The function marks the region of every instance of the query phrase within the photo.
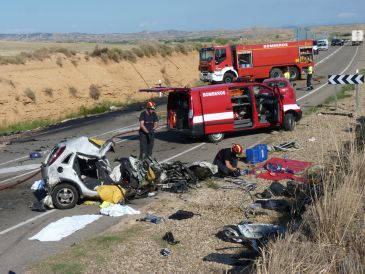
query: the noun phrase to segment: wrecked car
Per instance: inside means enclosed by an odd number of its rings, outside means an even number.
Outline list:
[[[45,187],[47,194],[51,196],[53,206],[59,209],[68,209],[74,207],[80,198],[97,198],[98,194],[94,187],[103,184],[110,184],[114,183],[110,176],[110,168],[108,159],[106,157],[106,153],[112,149],[113,145],[113,141],[102,141],[84,137],[80,137],[61,142],[56,145],[47,156],[41,166],[41,173],[45,183]]]

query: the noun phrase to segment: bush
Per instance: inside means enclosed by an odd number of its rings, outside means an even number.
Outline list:
[[[143,45],[142,44],[141,49],[144,53],[144,55],[148,57],[152,56],[156,56],[157,55],[157,51],[155,47],[151,45]]]
[[[43,89],[43,91],[47,96],[52,97],[53,95],[53,89],[51,88],[47,88]]]
[[[70,86],[68,89],[70,94],[72,95],[70,96],[77,97],[78,90],[74,86]]]
[[[95,84],[91,84],[93,85],[90,85],[89,90],[89,94],[92,99],[97,100],[98,100],[101,94],[100,90]]]
[[[144,53],[141,48],[134,48],[136,47],[132,48],[132,52],[137,56],[140,58],[142,58],[144,55]]]
[[[123,52],[123,59],[124,59],[133,63],[136,63],[137,62],[137,58],[135,54],[131,51],[129,50],[127,50]]]
[[[169,45],[161,44],[163,45],[159,45],[157,50],[162,57],[171,56],[173,52],[174,51],[172,47],[168,46]]]
[[[29,88],[28,88],[25,90],[24,91],[25,96],[32,100],[34,103],[36,99],[36,97],[34,91],[33,91]]]
[[[109,59],[108,53],[104,52],[103,51],[100,55],[100,57],[105,64],[107,64]]]
[[[177,44],[175,48],[175,51],[178,52],[183,53],[181,54],[187,55],[189,51],[187,47],[188,46],[186,46],[183,44]]]
[[[61,57],[58,57],[56,61],[56,64],[61,67],[63,67],[63,61]]]

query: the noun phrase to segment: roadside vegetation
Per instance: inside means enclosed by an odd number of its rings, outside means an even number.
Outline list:
[[[298,229],[282,238],[275,241],[262,249],[262,255],[256,262],[256,273],[362,273],[365,259],[365,244],[363,240],[363,221],[365,205],[365,186],[363,182],[365,167],[364,149],[365,137],[364,125],[360,123],[357,129],[356,139],[344,144],[334,140],[333,151],[327,152],[323,155],[324,162],[322,171],[318,174],[319,182],[317,182],[319,192],[313,194],[314,203],[307,207]]]
[[[34,129],[41,128],[57,124],[67,119],[81,118],[86,116],[104,113],[109,111],[114,108],[124,108],[133,103],[137,103],[139,102],[130,101],[127,103],[115,102],[107,101],[103,101],[91,107],[87,107],[83,106],[76,111],[66,115],[57,119],[40,119],[32,121],[27,121],[14,124],[10,125],[6,125],[4,121],[0,128],[0,134],[3,135],[8,134],[19,133],[25,131]]]

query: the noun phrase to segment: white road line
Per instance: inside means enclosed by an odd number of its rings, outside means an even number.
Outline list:
[[[189,152],[206,144],[205,142],[203,143],[202,143],[191,148],[187,150],[173,156],[162,161],[161,163],[164,163],[169,161],[180,156]]]
[[[0,163],[0,166],[3,165],[13,162],[24,159],[29,158],[29,156],[22,156],[22,157],[7,161],[7,162]]]
[[[332,56],[338,52],[342,47],[341,45],[341,47],[337,49],[332,53],[326,57],[319,61],[315,63],[315,67],[316,66],[327,60]]]
[[[317,88],[301,97],[296,100],[299,101],[316,92],[325,86],[328,85],[328,82],[324,83],[326,84],[323,84]],[[352,65],[352,64],[357,54],[359,46],[358,48],[357,46],[356,51],[353,57],[345,69],[341,72],[339,73],[342,74]]]
[[[25,165],[10,167],[0,169],[0,174],[12,173],[20,171],[31,170],[33,170],[39,168],[41,164],[28,164],[30,165]]]
[[[38,170],[33,170],[29,172],[21,174],[17,176],[6,179],[7,180],[0,181],[0,185],[9,181],[22,177],[26,175],[28,175],[32,173],[34,173],[40,170],[41,169],[36,169]]]
[[[51,213],[55,212],[55,210],[50,210],[48,211],[43,213],[32,218],[22,222],[14,226],[4,230],[0,232],[0,235],[3,235],[24,225],[25,225],[42,217]]]

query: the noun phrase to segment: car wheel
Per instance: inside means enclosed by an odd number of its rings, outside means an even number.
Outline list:
[[[218,133],[214,134],[209,134],[207,137],[209,141],[213,143],[217,143],[223,140],[224,136],[224,134],[222,133]]]
[[[240,243],[244,242],[243,241],[241,234],[237,226],[231,225],[227,226],[225,226],[222,232],[222,236],[223,240],[231,242]]]
[[[286,113],[284,117],[283,126],[285,130],[290,131],[294,130],[295,125],[296,121],[295,123],[295,118],[293,114],[289,113]]]
[[[291,80],[298,80],[300,75],[299,72],[298,68],[294,67],[289,67],[290,77]]]
[[[52,192],[52,200],[55,207],[59,209],[69,209],[75,207],[75,206],[79,199],[79,193],[77,189],[72,185],[68,183],[61,183],[54,188]]]
[[[283,73],[282,73],[281,69],[277,68],[273,68],[270,72],[270,78],[278,78],[282,77]]]
[[[223,78],[223,82],[226,83],[232,83],[235,76],[231,73],[229,72],[225,73],[225,74]]]

